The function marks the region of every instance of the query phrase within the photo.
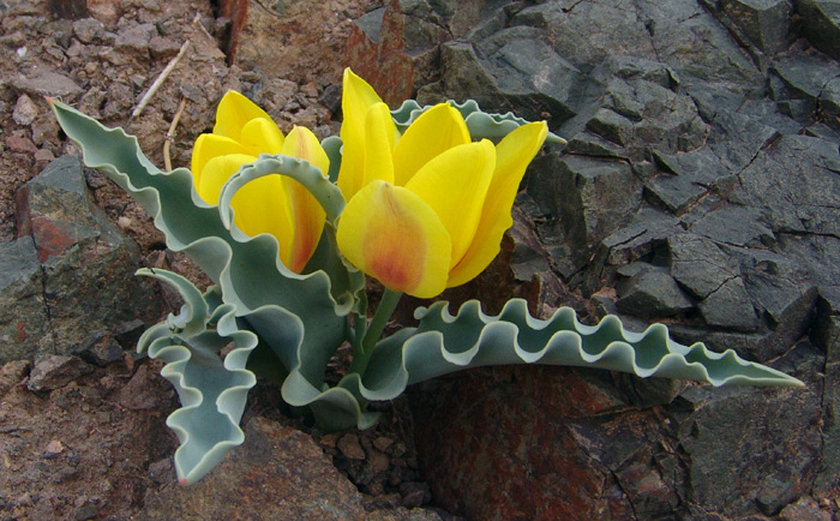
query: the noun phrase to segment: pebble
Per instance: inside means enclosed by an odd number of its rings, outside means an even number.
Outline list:
[[[51,459],[55,458],[63,452],[65,448],[62,442],[54,439],[49,442],[44,450],[43,457],[47,459]]]
[[[11,135],[6,138],[6,144],[10,151],[29,154],[34,154],[37,152],[37,148],[31,140],[25,137],[19,136]]]
[[[77,357],[73,356],[47,354],[36,358],[27,385],[27,389],[34,392],[54,390],[62,387],[79,377],[92,371],[93,368]]]
[[[32,364],[27,360],[15,360],[7,363],[0,367],[0,395],[3,395],[10,388],[22,380],[26,376]]]
[[[431,499],[431,492],[429,487],[426,483],[420,482],[405,482],[400,485],[399,490],[402,497],[403,506],[410,508],[414,508],[419,507]]]
[[[393,445],[394,441],[390,438],[383,436],[379,436],[373,440],[373,446],[380,451],[385,452]]]
[[[102,39],[105,32],[104,24],[93,18],[83,18],[73,22],[73,31],[78,40],[86,44],[90,44]]]
[[[361,460],[365,458],[365,453],[361,446],[357,435],[349,432],[340,438],[337,443],[337,447],[342,454],[349,459]]]
[[[38,114],[38,110],[31,98],[27,94],[22,94],[17,100],[12,115],[13,120],[19,125],[26,126],[30,125]]]

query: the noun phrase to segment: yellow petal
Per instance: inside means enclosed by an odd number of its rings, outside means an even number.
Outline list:
[[[330,163],[329,158],[312,131],[304,127],[295,126],[286,137],[279,153],[290,156],[304,159],[321,170],[322,174],[326,176],[329,170]]]
[[[326,215],[323,209],[312,194],[300,183],[288,177],[284,177],[285,188],[289,196],[295,227],[289,260],[287,266],[293,271],[300,273],[314,252],[322,232]],[[329,169],[329,158],[312,132],[306,128],[295,126],[287,136],[281,153],[306,160],[320,169],[325,176]]]
[[[487,139],[480,142],[464,144],[454,147],[431,159],[409,180],[405,187],[422,198],[425,202],[431,206],[450,235],[452,244],[452,259],[450,265],[457,264],[468,248],[474,237],[495,166],[495,150],[493,144]]]
[[[222,187],[227,181],[243,164],[250,163],[256,160],[256,157],[245,154],[226,154],[228,155],[218,156],[213,158],[208,161],[201,173],[196,184],[196,190],[200,197],[209,204],[216,205],[218,201]]]
[[[245,123],[241,130],[240,142],[247,152],[255,156],[262,153],[271,154],[276,154],[280,153],[284,142],[284,137],[282,132],[272,120],[263,118],[255,118]]]
[[[422,199],[405,188],[397,187],[383,181],[374,181],[361,189],[345,207],[338,224],[337,239],[339,248],[347,259],[362,271],[382,282],[388,288],[422,298],[431,298],[445,289],[451,255],[449,235],[435,213]]]
[[[241,137],[241,132],[246,123],[254,119],[261,118],[272,121],[270,116],[262,109],[242,94],[231,90],[226,93],[221,100],[217,108],[216,115],[216,122],[212,133],[239,141]]]
[[[201,180],[201,176],[207,163],[214,157],[231,154],[243,154],[248,153],[240,143],[230,138],[213,134],[201,134],[197,139],[194,145],[191,160],[191,169],[196,187],[200,186]]]
[[[426,162],[448,149],[471,141],[470,135],[463,117],[460,112],[447,103],[442,103],[433,107],[418,117],[408,128],[397,143],[394,153],[394,174],[395,184],[403,187],[408,181]]]
[[[365,124],[365,146],[363,186],[377,179],[392,183],[394,178],[394,169],[393,154],[395,138],[395,126],[387,105],[383,103],[377,103],[370,107],[367,114]]]
[[[347,68],[344,72],[343,79],[342,107],[343,117],[340,134],[343,145],[342,160],[338,176],[337,183],[347,201],[363,184],[365,148],[364,149],[366,120],[370,107],[383,101],[368,83]]]
[[[231,205],[235,212],[234,221],[237,227],[243,232],[250,236],[266,233],[272,234],[277,238],[279,245],[279,255],[282,262],[289,268],[294,234],[294,225],[290,201],[285,189],[283,177],[279,175],[270,175],[253,180],[243,186],[232,198]]]
[[[496,167],[484,206],[480,223],[471,246],[461,260],[451,269],[448,287],[453,287],[467,282],[483,271],[498,253],[504,232],[512,225],[511,209],[522,178],[528,165],[540,149],[547,135],[547,126],[545,122],[537,122],[524,125],[509,133],[496,147]]]

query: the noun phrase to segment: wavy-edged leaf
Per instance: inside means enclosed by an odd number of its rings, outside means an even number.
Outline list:
[[[243,316],[265,306],[276,306],[302,318],[301,348],[322,351],[336,348],[345,337],[345,316],[353,309],[353,297],[346,287],[343,294],[332,297],[332,284],[326,272],[318,270],[302,275],[291,272],[279,261],[277,240],[267,233],[252,237],[230,231],[222,220],[224,209],[206,204],[197,195],[193,187],[191,172],[185,169],[163,172],[156,168],[140,150],[136,138],[128,135],[120,128],[110,129],[67,105],[54,101],[53,106],[59,122],[67,135],[81,146],[86,164],[103,172],[142,204],[153,217],[155,224],[165,235],[169,249],[186,252],[219,285],[224,302],[234,305],[237,316]],[[281,163],[296,175],[329,184],[320,170],[301,160],[286,157]],[[330,194],[333,211],[343,203]],[[324,365],[332,352],[323,355]]]
[[[298,377],[289,385],[291,398],[321,391],[324,371],[328,360],[347,335],[346,315],[361,304],[354,296],[358,291],[360,275],[347,274],[348,280],[334,286],[326,272],[318,269],[302,275],[291,272],[279,261],[277,240],[269,234],[248,237],[226,227],[222,217],[226,209],[206,204],[195,192],[191,173],[184,168],[162,173],[140,150],[136,138],[128,135],[120,128],[108,129],[93,119],[62,103],[53,100],[55,115],[67,136],[81,146],[86,164],[101,171],[129,193],[153,216],[156,227],[164,232],[169,249],[186,252],[218,284],[221,301],[231,306],[237,318],[248,321],[249,325],[283,362],[287,371],[294,371]],[[321,172],[304,161],[284,156],[273,156],[280,164],[278,173],[306,178],[314,185],[329,183]],[[327,186],[328,214],[335,216],[344,202],[335,198]],[[159,335],[167,336],[168,325],[157,325],[148,331],[148,341]],[[182,350],[173,347],[171,356],[184,358]],[[300,400],[289,400],[292,405],[306,405]],[[325,256],[316,254],[313,263]],[[331,269],[340,271],[340,266],[333,265]],[[328,150],[335,151],[336,142]]]
[[[461,113],[465,120],[471,136],[475,139],[487,138],[492,139],[501,139],[516,128],[529,122],[511,112],[503,114],[486,113],[481,110],[475,100],[470,99],[462,103],[451,100],[446,101]],[[400,132],[404,132],[411,123],[421,114],[432,107],[431,105],[422,106],[413,99],[404,101],[398,109],[391,111],[392,116]],[[545,141],[560,144],[566,144],[566,140],[556,134],[549,132]]]
[[[250,354],[258,344],[258,337],[250,331],[241,328],[230,304],[220,304],[215,289],[203,295],[185,277],[163,270],[140,269],[137,274],[154,277],[174,287],[184,299],[185,303],[178,315],[170,315],[167,320],[147,330],[138,343],[138,351],[167,362],[160,373],[173,384],[179,396],[182,406],[167,417],[167,425],[177,433],[180,445],[175,454],[175,466],[179,481],[184,484],[194,483],[212,469],[226,453],[243,442],[244,434],[239,425],[249,390],[257,383],[254,374],[245,367]],[[233,345],[223,358],[220,350]]]

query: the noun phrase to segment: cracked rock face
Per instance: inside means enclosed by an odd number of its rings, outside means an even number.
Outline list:
[[[85,350],[102,333],[138,319],[151,321],[161,313],[161,299],[156,287],[132,275],[140,265],[140,254],[136,244],[117,229],[98,208],[90,202],[80,160],[74,156],[64,156],[52,162],[35,178],[22,187],[17,194],[18,220],[18,240],[0,244],[0,284],[3,288],[0,322],[0,363],[20,359],[31,359],[40,354],[64,355]]]
[[[546,147],[530,168],[519,199],[518,229],[534,229],[538,240],[524,243],[520,234],[512,235],[518,258],[548,258],[541,271],[512,269],[543,280],[557,279],[563,290],[538,288],[540,304],[618,313],[626,323],[642,328],[651,320],[666,320],[678,342],[703,341],[716,350],[734,349],[742,355],[792,372],[809,384],[806,390],[707,389],[694,386],[662,390],[631,378],[593,378],[579,370],[481,370],[472,378],[437,381],[413,396],[419,442],[434,495],[446,505],[477,519],[758,519],[798,515],[818,498],[832,505],[840,484],[836,388],[840,291],[840,121],[837,2],[814,0],[549,1],[536,3],[462,3],[448,12],[453,21],[459,10],[481,13],[463,37],[440,44],[438,80],[419,87],[421,102],[474,98],[486,109],[544,120],[570,143],[565,147]],[[446,23],[445,3],[431,2]],[[567,301],[576,292],[583,302]]]

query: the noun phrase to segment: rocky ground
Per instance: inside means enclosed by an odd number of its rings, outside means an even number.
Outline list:
[[[0,513],[7,519],[296,519],[437,520],[465,514],[469,519],[840,520],[840,362],[840,228],[840,47],[840,16],[833,1],[808,0],[456,2],[442,1],[161,2],[154,0],[38,1],[0,0],[0,364]],[[392,105],[415,93],[422,101],[476,98],[486,109],[548,119],[551,129],[570,140],[567,147],[546,147],[530,170],[515,210],[516,223],[496,264],[477,282],[446,295],[455,301],[478,295],[492,309],[511,294],[526,297],[536,313],[571,304],[590,322],[611,311],[639,329],[652,320],[667,322],[680,342],[700,340],[790,372],[807,383],[805,390],[712,389],[681,382],[646,381],[595,371],[537,368],[479,370],[418,386],[402,401],[381,405],[384,420],[373,430],[326,435],[283,406],[273,385],[262,383],[252,391],[243,423],[248,441],[203,481],[191,488],[176,487],[170,458],[177,442],[163,422],[177,400],[155,364],[131,354],[141,330],[179,305],[172,295],[131,275],[139,265],[165,266],[201,280],[188,260],[168,253],[145,213],[100,174],[83,168],[49,112],[44,96],[58,97],[110,125],[124,125],[159,166],[168,154],[174,166],[188,165],[192,140],[212,126],[215,104],[227,88],[240,89],[266,109],[284,130],[301,123],[323,136],[337,132],[340,72],[347,63],[374,83]],[[145,95],[170,62],[176,65],[143,107]]]

